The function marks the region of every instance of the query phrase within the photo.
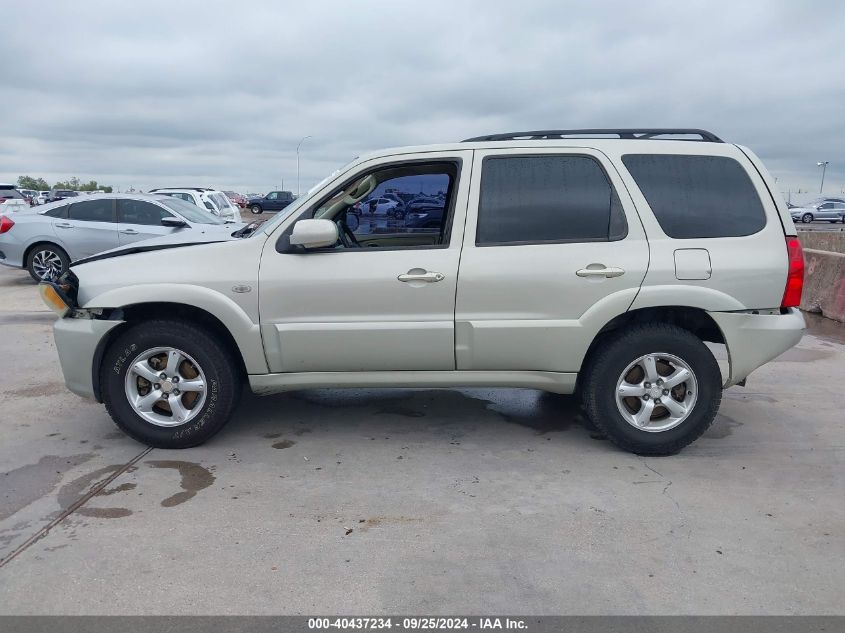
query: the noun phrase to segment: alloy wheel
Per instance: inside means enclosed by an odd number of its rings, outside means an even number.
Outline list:
[[[698,387],[695,375],[690,366],[677,356],[665,353],[653,353],[641,356],[628,365],[617,380],[615,397],[618,411],[631,426],[646,432],[661,432],[677,427],[690,415],[695,405],[698,393]]]
[[[43,280],[51,281],[56,279],[62,274],[63,264],[60,256],[55,252],[49,249],[41,250],[34,254],[32,261],[32,267],[37,276]]]
[[[189,422],[200,412],[206,399],[207,383],[203,370],[195,360],[183,351],[170,347],[157,347],[145,351],[134,358],[129,365],[125,380],[125,394],[130,404],[138,415],[146,421],[154,425],[164,427],[178,426]]]

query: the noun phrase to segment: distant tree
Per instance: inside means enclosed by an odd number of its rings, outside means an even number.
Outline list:
[[[20,176],[17,180],[18,189],[27,189],[39,191],[49,190],[50,188],[49,184],[42,178],[35,178],[28,176]]]
[[[79,190],[80,186],[80,182],[78,177],[71,177],[68,181],[64,182],[60,181],[54,184],[54,188],[58,189]]]

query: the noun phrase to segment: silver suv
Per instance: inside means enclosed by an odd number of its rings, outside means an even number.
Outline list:
[[[619,447],[641,454],[670,454],[698,438],[714,420],[723,388],[742,383],[753,370],[798,343],[805,325],[798,307],[803,283],[803,256],[790,215],[766,169],[752,152],[701,130],[554,130],[478,137],[461,143],[393,149],[361,156],[261,226],[251,225],[213,243],[111,252],[76,262],[60,282],[40,284],[43,298],[61,316],[53,328],[66,383],[75,393],[102,401],[119,427],[138,440],[156,447],[181,448],[198,445],[217,433],[232,415],[244,381],[258,394],[317,387],[409,387],[508,386],[579,394],[590,417]],[[415,225],[364,214],[351,227],[346,218],[360,201],[388,193],[424,195],[444,202],[431,224]],[[728,360],[719,363],[708,344],[726,346]]]

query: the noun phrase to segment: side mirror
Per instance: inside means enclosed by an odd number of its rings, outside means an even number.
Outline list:
[[[292,245],[297,245],[306,248],[318,248],[332,246],[338,241],[339,235],[337,225],[332,221],[324,219],[303,219],[295,223],[288,242]]]
[[[170,216],[172,217],[163,217],[161,220],[161,225],[170,228],[185,228],[189,226],[188,223],[178,218]]]

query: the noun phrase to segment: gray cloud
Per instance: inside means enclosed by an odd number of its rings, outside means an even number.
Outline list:
[[[724,138],[750,146],[763,158],[784,189],[818,187],[817,160],[830,160],[826,190],[838,192],[845,184],[845,131],[842,35],[845,4],[830,2],[567,2],[557,1],[395,2],[147,2],[139,3],[89,2],[18,3],[4,9],[4,32],[0,42],[3,81],[0,96],[0,181],[26,173],[54,180],[71,176],[134,187],[197,184],[262,192],[281,183],[295,189],[295,144],[303,136],[302,189],[361,152],[386,146],[450,141],[489,132],[558,127],[689,126],[709,128]]]

